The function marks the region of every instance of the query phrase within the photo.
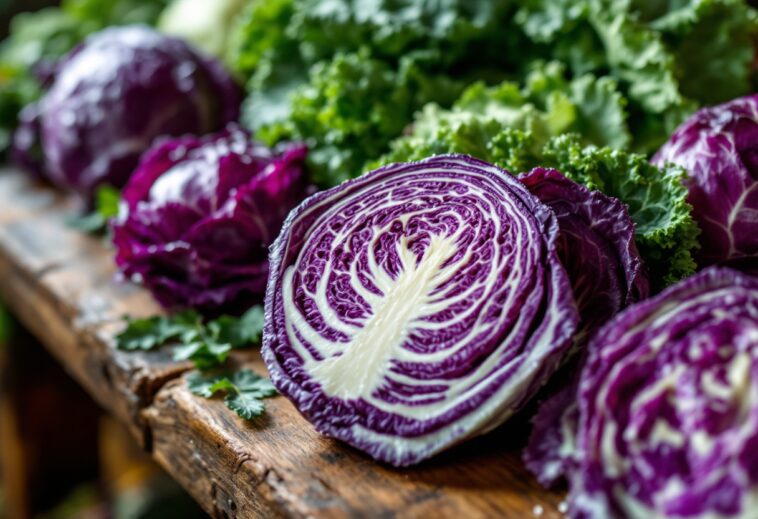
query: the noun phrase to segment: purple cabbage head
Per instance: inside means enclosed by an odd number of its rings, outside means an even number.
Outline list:
[[[674,163],[688,170],[689,203],[693,206],[693,215],[701,228],[699,262],[703,266],[714,264],[724,264],[740,268],[751,268],[758,274],[758,233],[755,228],[758,223],[758,93],[733,100],[724,104],[700,110],[679,127],[667,143],[658,151],[653,160],[654,164]]]
[[[413,464],[466,439],[491,430],[519,410],[557,369],[570,347],[579,320],[569,280],[558,255],[559,225],[553,212],[506,171],[469,157],[448,154],[413,163],[391,164],[309,198],[291,213],[270,253],[271,270],[266,298],[263,356],[275,385],[320,432],[353,445],[375,458],[397,466]]]
[[[596,334],[589,347],[589,357],[581,379],[577,466],[570,477],[570,517],[583,519],[676,517],[681,518],[755,518],[758,495],[758,293],[758,279],[729,269],[712,267],[619,314]]]
[[[307,192],[304,163],[307,150],[303,144],[291,144],[276,152],[252,141],[249,134],[236,126],[231,125],[221,133],[203,138],[185,137],[161,141],[146,153],[123,192],[121,212],[112,225],[117,265],[124,276],[146,286],[163,306],[171,309],[194,308],[210,314],[226,311],[236,311],[260,300],[265,290],[268,268],[268,250],[288,212],[304,198]]]
[[[22,165],[31,165],[32,171],[38,171],[39,155],[24,158],[24,150],[35,150],[27,144],[36,142],[42,150],[44,171],[54,182],[90,198],[97,186],[104,183],[119,187],[125,184],[142,154],[158,136],[176,136],[188,133],[203,134],[219,130],[238,116],[241,93],[231,78],[218,63],[201,56],[180,40],[168,37],[142,25],[106,29],[89,37],[58,64],[52,83],[36,109],[39,119],[31,125],[22,123],[22,135],[15,155]],[[40,134],[35,138],[30,133],[35,125]]]
[[[591,191],[567,178],[555,170],[537,168],[519,177],[531,193],[552,209],[558,219],[559,233],[557,248],[559,257],[570,278],[575,299],[581,318],[578,332],[574,336],[576,355],[551,382],[545,392],[546,401],[542,404],[533,420],[533,431],[524,453],[525,463],[543,485],[550,485],[566,474],[572,465],[575,452],[574,438],[578,413],[577,400],[578,374],[585,359],[585,348],[588,337],[614,315],[628,305],[648,297],[649,293],[649,282],[634,240],[634,225],[623,202],[597,191]]]

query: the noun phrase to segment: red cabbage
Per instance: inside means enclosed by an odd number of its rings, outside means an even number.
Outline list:
[[[679,127],[666,144],[658,151],[653,160],[654,164],[674,163],[687,169],[689,176],[687,183],[689,191],[688,202],[693,206],[693,215],[702,231],[700,238],[701,247],[698,258],[700,265],[724,264],[739,268],[751,268],[758,273],[758,181],[758,94],[736,99],[720,105],[700,110]]]
[[[577,468],[571,476],[570,517],[586,519],[687,517],[696,518],[754,517],[758,506],[758,339],[758,279],[727,269],[712,267],[672,287],[656,297],[626,309],[600,330],[591,342],[588,362],[581,376]]]
[[[558,223],[555,215],[508,172],[470,157],[447,155],[418,162],[389,165],[311,197],[290,214],[270,254],[271,271],[267,290],[263,356],[275,385],[319,431],[357,447],[377,459],[399,466],[416,463],[461,441],[495,428],[523,406],[556,370],[570,346],[579,319],[567,275],[558,258]]]
[[[202,134],[222,129],[225,124],[237,118],[242,93],[218,63],[200,56],[182,41],[165,36],[142,25],[108,29],[92,35],[76,48],[57,66],[55,77],[48,91],[39,103],[39,138],[24,137],[21,143],[39,141],[43,152],[45,173],[57,183],[90,198],[98,185],[106,183],[118,188],[125,184],[142,154],[158,136],[191,133]],[[22,145],[16,155],[22,166],[35,163],[34,155],[25,157]],[[22,127],[22,132],[29,132],[29,125]]]
[[[306,196],[304,162],[307,150],[303,145],[293,143],[278,153],[253,142],[249,134],[236,126],[231,125],[221,133],[204,138],[186,137],[158,142],[143,158],[123,192],[122,212],[112,225],[117,264],[123,275],[146,286],[161,304],[171,309],[196,308],[208,313],[217,313],[223,310],[238,311],[261,299],[265,289],[268,270],[268,250],[288,212]]]
[[[634,240],[634,225],[623,202],[597,191],[591,191],[565,177],[555,170],[537,168],[519,178],[535,196],[555,212],[559,224],[558,255],[569,276],[581,319],[579,329],[574,338],[578,356],[569,363],[551,383],[547,391],[548,395],[533,420],[533,431],[524,454],[526,465],[544,485],[551,485],[571,467],[574,450],[575,427],[578,413],[577,394],[578,374],[584,361],[584,348],[587,338],[615,314],[630,304],[649,296],[649,282]]]

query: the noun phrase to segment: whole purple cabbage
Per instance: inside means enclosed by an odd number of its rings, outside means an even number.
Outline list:
[[[190,133],[202,134],[222,129],[225,124],[237,118],[242,93],[218,63],[200,56],[181,40],[167,37],[143,25],[108,29],[92,35],[76,48],[57,66],[54,81],[36,109],[39,119],[31,124],[23,124],[15,155],[20,163],[35,170],[40,161],[29,144],[40,141],[45,173],[55,182],[90,198],[97,186],[105,182],[118,188],[125,184],[143,152],[160,136],[174,136]],[[36,138],[31,134],[36,127],[40,133]]]
[[[687,183],[689,191],[688,202],[693,206],[693,215],[702,230],[700,238],[701,246],[698,259],[701,266],[713,264],[726,264],[739,268],[748,268],[758,273],[758,172],[758,93],[698,111],[679,127],[667,143],[658,151],[653,160],[654,164],[674,163],[687,169],[689,176]]]
[[[466,439],[493,429],[521,408],[556,370],[570,346],[579,319],[567,274],[558,257],[558,222],[553,212],[506,171],[472,158],[450,154],[418,162],[389,165],[309,198],[290,214],[270,254],[271,271],[266,296],[266,321],[263,338],[263,356],[275,385],[319,431],[359,448],[375,458],[397,466],[413,464]]]
[[[302,144],[291,144],[278,153],[252,141],[249,134],[233,124],[221,133],[203,138],[190,136],[159,142],[146,153],[123,192],[121,212],[112,225],[117,264],[123,275],[146,286],[163,306],[173,309],[194,308],[211,314],[223,311],[237,311],[261,299],[265,289],[268,270],[268,250],[288,212],[308,194],[303,164],[308,150]]]
[[[598,332],[590,345],[590,355],[581,380],[577,467],[571,476],[570,517],[583,519],[676,517],[681,518],[753,518],[758,510],[758,315],[758,279],[727,269],[711,267],[653,298],[626,309]]]
[[[527,466],[545,486],[552,484],[570,469],[575,452],[574,439],[578,412],[577,401],[578,376],[585,359],[586,339],[614,315],[628,305],[649,296],[649,283],[638,251],[634,241],[634,225],[623,202],[597,191],[591,191],[567,178],[555,170],[537,168],[518,177],[528,189],[555,213],[560,229],[557,247],[559,257],[570,278],[574,296],[581,318],[579,328],[574,338],[577,355],[550,384],[547,397],[533,420],[533,431],[524,454]]]

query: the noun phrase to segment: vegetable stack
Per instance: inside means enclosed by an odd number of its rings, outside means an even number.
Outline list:
[[[193,392],[204,397],[224,392],[226,405],[248,420],[263,412],[262,399],[281,391],[317,429],[393,466],[416,464],[469,438],[492,431],[518,413],[532,413],[532,435],[523,453],[526,465],[545,486],[567,481],[572,519],[755,517],[758,489],[756,445],[758,274],[758,106],[755,71],[758,13],[743,0],[689,0],[668,3],[625,0],[225,0],[210,7],[196,0],[175,0],[169,7],[143,0],[68,0],[59,8],[18,17],[0,51],[0,145],[35,178],[48,179],[100,208],[88,228],[100,228],[107,216],[120,275],[149,289],[168,314],[129,321],[117,344],[130,351],[174,344],[174,359],[193,360],[199,371],[188,378]],[[260,343],[271,381],[249,371],[220,372],[232,349]],[[127,10],[145,25],[109,28]]]

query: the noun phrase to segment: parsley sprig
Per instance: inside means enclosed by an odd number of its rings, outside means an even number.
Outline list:
[[[192,361],[199,370],[206,370],[215,367],[226,361],[231,350],[259,343],[263,325],[263,309],[259,306],[254,306],[241,317],[223,316],[205,323],[196,311],[187,311],[179,314],[136,319],[127,318],[127,328],[116,337],[117,348],[128,351],[149,350],[170,343],[174,343],[173,358],[177,361]]]
[[[255,373],[249,369],[244,369],[233,373],[226,373],[211,375],[205,375],[199,372],[191,373],[187,379],[189,389],[193,394],[207,398],[213,397],[217,392],[225,392],[224,401],[229,409],[233,410],[243,419],[250,420],[262,414],[265,409],[262,399],[275,396],[277,392],[270,380]]]
[[[129,351],[147,351],[163,345],[173,344],[173,359],[177,361],[192,361],[199,371],[188,376],[188,387],[193,394],[209,398],[221,391],[226,393],[224,400],[227,406],[243,418],[248,420],[260,415],[265,410],[261,399],[275,395],[276,391],[269,380],[246,369],[233,373],[209,374],[208,370],[218,367],[226,361],[231,350],[259,343],[264,321],[263,309],[259,306],[254,306],[240,317],[222,316],[207,322],[195,311],[188,311],[173,315],[134,319],[127,317],[127,327],[115,338],[118,349]]]

